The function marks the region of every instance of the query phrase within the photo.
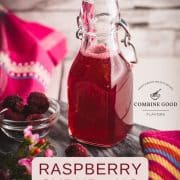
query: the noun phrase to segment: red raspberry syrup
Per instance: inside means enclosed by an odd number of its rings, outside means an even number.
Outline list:
[[[104,45],[99,45],[87,49],[85,53],[81,50],[75,59],[70,71],[68,81],[68,90],[69,108],[68,121],[70,135],[77,140],[89,144],[105,147],[110,147],[123,140],[126,136],[132,125],[132,93],[133,87],[132,78],[132,74],[130,66],[126,61],[117,54],[110,54]]]

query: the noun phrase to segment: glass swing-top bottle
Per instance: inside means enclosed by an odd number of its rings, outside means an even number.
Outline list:
[[[77,19],[79,28],[77,32],[77,37],[82,40],[80,49],[70,69],[68,80],[68,100],[69,104],[68,121],[69,132],[72,137],[81,142],[97,146],[110,147],[116,144],[124,139],[132,126],[133,114],[132,104],[133,100],[133,78],[130,63],[127,62],[121,52],[119,44],[118,33],[119,27],[122,27],[126,32],[126,41],[129,37],[129,33],[127,28],[125,22],[120,19],[118,1],[114,0],[83,0],[80,14]],[[127,45],[133,45],[129,42],[122,41]]]

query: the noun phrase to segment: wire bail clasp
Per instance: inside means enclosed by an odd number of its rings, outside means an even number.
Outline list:
[[[83,35],[82,28],[82,23],[80,21],[80,16],[77,16],[77,22],[78,30],[76,32],[76,38],[82,40]]]
[[[123,28],[125,32],[125,36],[124,39],[121,40],[121,43],[123,43],[125,47],[130,47],[132,48],[134,53],[135,59],[134,61],[131,61],[131,63],[136,64],[138,63],[137,53],[134,45],[131,41],[131,36],[128,25],[125,20],[121,19],[116,23],[116,25],[121,27]]]

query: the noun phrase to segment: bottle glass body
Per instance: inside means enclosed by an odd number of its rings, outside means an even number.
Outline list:
[[[132,73],[130,65],[122,56],[118,49],[117,29],[110,27],[108,31],[101,33],[97,33],[97,27],[95,33],[89,32],[83,33],[83,37],[81,47],[70,69],[68,80],[68,97],[69,107],[68,120],[69,132],[72,137],[79,141],[89,144],[106,147],[111,147],[124,139],[131,128],[132,124],[132,98],[133,84]]]

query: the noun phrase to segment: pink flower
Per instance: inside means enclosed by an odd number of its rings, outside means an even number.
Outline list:
[[[32,129],[33,127],[32,126],[28,126],[28,127],[24,129],[24,137],[25,139],[29,138],[32,134]]]
[[[20,166],[25,166],[26,169],[28,174],[32,174],[32,162],[33,158],[31,157],[27,158],[24,158],[19,160],[18,163]]]
[[[28,126],[25,130],[24,128],[24,139],[29,140],[30,141],[32,145],[30,146],[32,146],[38,143],[39,141],[39,134],[32,134],[32,129],[33,127],[32,126]],[[30,148],[31,150],[31,147]]]
[[[31,139],[32,144],[34,144],[34,145],[38,143],[40,138],[39,135],[40,134],[32,134]]]
[[[45,154],[46,157],[52,157],[54,153],[53,154],[53,150],[49,149],[46,149]]]

